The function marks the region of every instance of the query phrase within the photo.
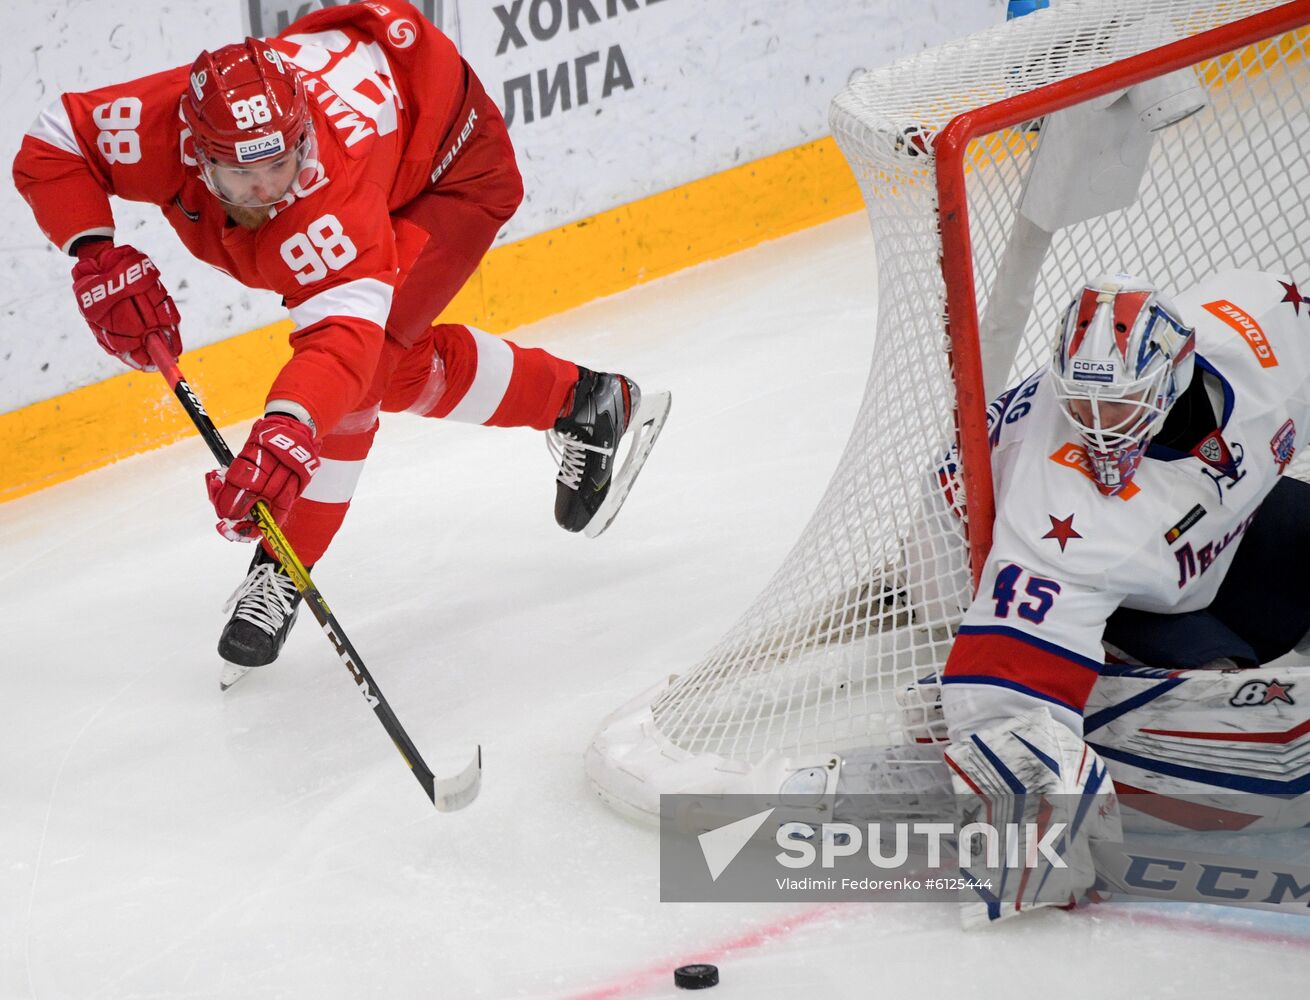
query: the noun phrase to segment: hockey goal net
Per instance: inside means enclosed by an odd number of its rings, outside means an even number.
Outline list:
[[[586,756],[589,778],[602,797],[629,813],[656,814],[660,792],[745,790],[769,762],[875,745],[912,759],[941,737],[936,681],[990,541],[992,516],[986,399],[1045,362],[1057,315],[1084,276],[1128,270],[1180,291],[1214,270],[1235,265],[1306,275],[1310,173],[1310,0],[1278,5],[1252,0],[1074,0],[863,75],[833,100],[831,128],[860,185],[873,231],[878,271],[878,318],[865,397],[837,471],[809,524],[762,594],[702,663],[635,699],[608,718]]]

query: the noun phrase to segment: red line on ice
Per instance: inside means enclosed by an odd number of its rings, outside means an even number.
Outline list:
[[[572,1000],[609,1000],[636,992],[657,984],[671,984],[673,970],[682,965],[696,963],[715,963],[734,953],[750,950],[783,937],[795,931],[819,922],[835,912],[844,904],[832,904],[806,910],[791,917],[758,927],[737,937],[681,957],[665,959],[645,969],[628,974],[612,984],[576,995]]]
[[[573,996],[570,1000],[611,1000],[656,986],[670,984],[673,969],[684,964],[701,963],[716,963],[733,954],[751,950],[820,922],[848,904],[830,904],[803,911],[791,917],[758,927],[737,937],[691,954],[665,959],[644,969],[626,975],[612,983]],[[1238,939],[1261,943],[1305,947],[1310,935],[1268,931],[1221,921],[1194,920],[1141,910],[1136,907],[1080,906],[1074,913],[1102,918],[1109,917],[1140,924],[1147,924],[1222,936],[1229,940]]]

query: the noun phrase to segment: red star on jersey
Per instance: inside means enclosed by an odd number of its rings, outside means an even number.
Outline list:
[[[1283,685],[1275,679],[1270,681],[1266,688],[1264,700],[1262,704],[1268,704],[1275,701],[1282,701],[1292,705],[1294,703],[1289,693],[1291,687],[1296,686],[1291,684]]]
[[[1053,515],[1048,515],[1051,523],[1051,529],[1041,538],[1046,539],[1053,539],[1058,540],[1062,553],[1065,549],[1068,541],[1072,539],[1079,539],[1083,537],[1071,525],[1075,515],[1071,514],[1063,519],[1058,519]]]
[[[1292,304],[1298,316],[1300,306],[1303,302],[1310,303],[1310,299],[1302,296],[1295,282],[1290,283],[1279,281],[1285,290],[1285,297],[1280,301]]]

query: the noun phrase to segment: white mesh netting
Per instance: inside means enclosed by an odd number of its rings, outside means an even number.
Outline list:
[[[945,513],[936,471],[955,436],[954,394],[944,329],[945,297],[932,158],[919,145],[958,114],[1133,55],[1275,6],[1255,0],[1095,0],[1065,4],[861,76],[833,101],[832,129],[860,184],[873,231],[879,280],[877,331],[864,400],[838,470],[803,535],[761,595],[706,659],[665,688],[651,708],[654,731],[667,748],[754,763],[770,752],[789,755],[873,745],[896,746],[930,738],[935,671],[943,664],[967,596],[967,554],[958,519]],[[1055,318],[1084,276],[1124,269],[1148,276],[1166,289],[1183,289],[1217,267],[1242,265],[1305,274],[1306,252],[1297,236],[1309,233],[1305,195],[1310,168],[1310,64],[1304,61],[1307,32],[1298,30],[1193,66],[1211,107],[1156,134],[1140,196],[1131,207],[1059,230],[1045,255],[1024,328],[1006,385],[1043,364]],[[1013,232],[1027,167],[1042,132],[1034,123],[974,140],[965,161],[978,309],[986,333],[991,293]],[[1013,316],[1014,303],[998,303],[992,318]]]

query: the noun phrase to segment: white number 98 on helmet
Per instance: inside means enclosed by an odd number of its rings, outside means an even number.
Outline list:
[[[1190,382],[1194,366],[1195,330],[1186,324],[1174,305],[1149,282],[1126,274],[1089,281],[1064,313],[1051,369],[1055,391],[1063,413],[1079,434],[1088,455],[1097,487],[1104,496],[1119,494],[1133,478],[1152,436],[1158,431],[1175,400]]]

